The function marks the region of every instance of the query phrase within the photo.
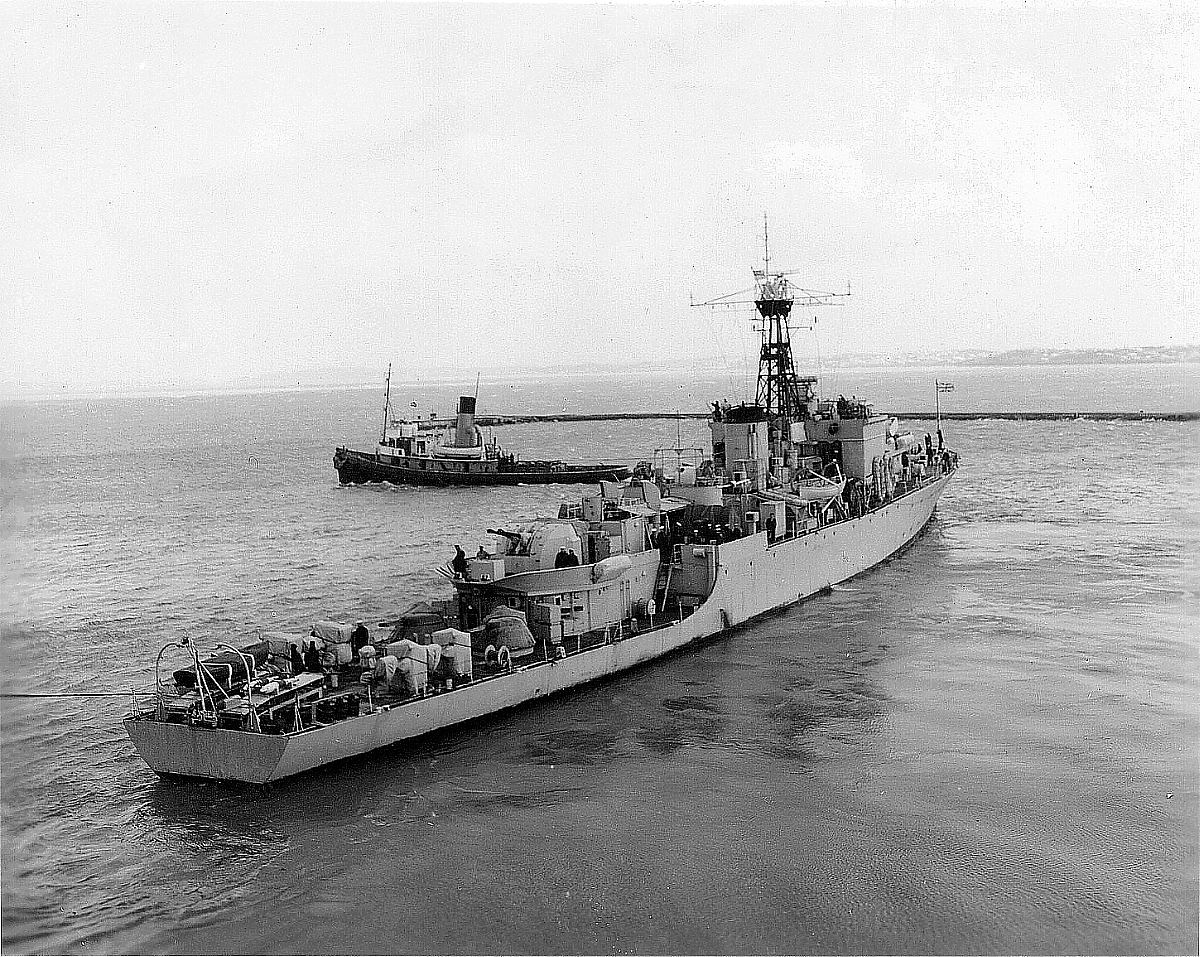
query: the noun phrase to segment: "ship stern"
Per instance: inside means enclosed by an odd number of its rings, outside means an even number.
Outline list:
[[[158,774],[263,784],[271,780],[286,747],[287,737],[224,729],[205,728],[157,720],[153,716],[133,715],[126,718],[123,723],[130,740],[149,767]]]

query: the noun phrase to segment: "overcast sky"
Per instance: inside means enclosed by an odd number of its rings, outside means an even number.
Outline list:
[[[1197,24],[1186,3],[1158,9],[996,10],[813,7],[273,5],[55,6],[0,8],[0,111],[3,382],[95,384],[211,380],[317,367],[482,367],[742,355],[755,347],[747,316],[689,309],[689,302],[745,287],[762,252],[762,214],[770,213],[773,263],[802,270],[805,285],[855,289],[851,305],[822,315],[819,348],[829,352],[1197,343]]]

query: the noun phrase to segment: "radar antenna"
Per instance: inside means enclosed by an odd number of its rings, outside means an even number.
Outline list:
[[[815,398],[816,377],[796,375],[793,357],[789,321],[795,303],[805,307],[842,305],[836,301],[850,296],[849,285],[844,293],[818,291],[794,286],[788,277],[797,274],[797,270],[772,272],[770,263],[768,221],[764,213],[764,269],[753,269],[754,287],[693,305],[714,308],[738,308],[753,304],[757,315],[752,319],[761,335],[761,340],[756,401],[770,419],[798,420],[805,416],[810,402]],[[753,299],[737,298],[753,292]]]

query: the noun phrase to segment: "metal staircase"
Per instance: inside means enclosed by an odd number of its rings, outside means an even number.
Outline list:
[[[654,600],[657,613],[665,612],[673,567],[672,563],[660,560],[658,567],[654,591]]]

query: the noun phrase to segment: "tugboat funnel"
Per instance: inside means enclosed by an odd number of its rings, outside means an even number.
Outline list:
[[[475,415],[476,399],[472,396],[460,396],[459,400],[456,429],[455,447],[468,448],[477,446],[475,423]]]

